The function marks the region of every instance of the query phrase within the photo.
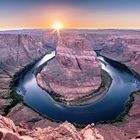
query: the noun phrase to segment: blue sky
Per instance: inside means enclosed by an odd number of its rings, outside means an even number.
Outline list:
[[[51,27],[51,24],[57,20],[60,22],[64,22],[64,27],[69,28],[140,28],[140,0],[1,0],[0,3],[0,28],[2,29],[25,28],[47,28]]]

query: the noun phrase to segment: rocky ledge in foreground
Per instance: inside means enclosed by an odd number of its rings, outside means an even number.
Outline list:
[[[0,139],[3,140],[104,140],[104,137],[100,134],[99,133],[97,129],[92,126],[94,125],[89,125],[83,129],[79,132],[76,129],[73,125],[67,122],[64,123],[55,128],[49,127],[51,126],[44,128],[40,128],[28,129],[28,128],[27,124],[23,123],[22,122],[19,126],[15,126],[15,125],[12,120],[9,119],[4,117],[0,116]]]
[[[94,92],[98,90],[101,85],[101,66],[96,56],[96,54],[93,50],[92,47],[89,42],[86,41],[84,37],[78,36],[70,37],[72,36],[66,36],[59,39],[58,44],[56,50],[56,54],[55,59],[51,60],[47,64],[37,76],[37,81],[39,85],[50,93],[56,93],[59,97],[59,99],[69,102],[78,100],[79,98],[86,97],[92,94],[94,94]]]
[[[42,128],[40,127],[36,127],[32,128],[32,129],[28,127],[28,123],[24,122],[22,122],[18,125],[15,125],[13,121],[11,119],[4,117],[3,118],[0,114],[0,140],[130,140],[128,139],[135,140],[139,140],[140,136],[139,132],[138,134],[135,128],[135,130],[134,130],[137,135],[136,135],[132,138],[128,137],[123,130],[117,128],[117,127],[110,125],[106,125],[99,127],[100,128],[94,126],[94,124],[90,124],[84,128],[78,131],[72,124],[67,122],[63,123],[56,127],[55,128],[50,126]]]

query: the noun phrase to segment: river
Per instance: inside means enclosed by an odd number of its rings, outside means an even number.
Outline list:
[[[114,62],[101,56],[98,56],[98,59],[101,60],[102,69],[106,71],[112,78],[112,83],[106,95],[96,102],[94,103],[82,106],[72,106],[61,104],[57,102],[47,93],[38,86],[36,80],[34,73],[33,75],[33,70],[55,56],[55,52],[50,53],[45,56],[25,73],[21,77],[18,84],[17,89],[18,94],[22,95],[24,99],[25,104],[26,104],[36,111],[45,116],[54,120],[61,121],[68,121],[73,123],[84,124],[95,123],[101,121],[113,120],[114,119],[121,113],[123,112],[125,108],[125,104],[127,101],[130,94],[135,91],[139,89],[140,89],[140,83],[127,68],[120,66],[122,64],[116,63]]]

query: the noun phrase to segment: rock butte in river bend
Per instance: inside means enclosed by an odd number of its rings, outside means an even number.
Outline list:
[[[40,86],[44,89],[50,92],[57,93],[55,94],[61,95],[61,98],[67,101],[77,100],[79,98],[90,95],[91,94],[97,90],[101,85],[101,66],[91,45],[85,38],[79,35],[75,36],[64,36],[59,38],[57,47],[56,48],[56,55],[54,60],[50,60],[40,73],[37,76],[37,81]]]
[[[42,57],[45,53],[49,53],[51,49],[54,50],[56,39],[51,35],[49,35],[47,30],[24,30],[20,31],[13,31],[1,32],[0,37],[0,101],[0,114],[7,117],[0,117],[0,139],[7,140],[20,140],[24,139],[28,140],[32,139],[37,140],[42,139],[39,137],[46,137],[51,140],[56,139],[69,140],[67,139],[76,140],[71,134],[79,135],[83,132],[76,131],[72,125],[73,129],[69,129],[70,124],[68,122],[60,125],[65,127],[58,127],[59,123],[51,121],[41,116],[30,108],[24,104],[16,104],[14,107],[10,105],[14,100],[9,96],[11,91],[9,87],[11,81],[14,74],[29,64],[33,62],[37,59]],[[126,30],[79,30],[77,31],[73,30],[71,31],[65,31],[64,35],[69,34],[73,35],[75,32],[81,34],[87,38],[90,42],[94,50],[101,50],[102,54],[117,61],[121,62],[128,66],[140,75],[140,54],[140,31]],[[122,123],[114,124],[101,124],[96,126],[96,130],[97,129],[101,138],[104,137],[104,140],[127,140],[131,139],[140,140],[140,124],[139,126],[140,118],[140,93],[138,90],[137,94],[134,94],[134,101],[132,106],[129,112],[125,117]],[[95,128],[90,124],[85,134],[87,136],[88,136],[86,140],[89,138],[92,140],[96,140],[94,136],[96,135],[94,130]],[[6,114],[5,109],[10,107],[10,109]],[[80,135],[81,140],[83,140],[83,135]],[[16,129],[13,123],[13,121],[16,125]],[[47,129],[51,130],[46,132]],[[23,48],[26,47],[26,49]]]

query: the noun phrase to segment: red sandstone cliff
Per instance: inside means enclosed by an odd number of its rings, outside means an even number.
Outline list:
[[[11,103],[12,99],[6,99],[9,95],[9,84],[13,75],[22,68],[36,59],[36,56],[40,57],[48,51],[46,47],[46,42],[35,36],[34,38],[31,34],[25,35],[20,35],[20,37],[17,35],[0,35],[0,64],[1,62],[0,69],[0,114],[5,114],[4,108]],[[59,134],[60,138],[72,139],[66,129],[62,129],[67,133],[61,133],[56,126],[58,126],[58,123],[52,122],[42,117],[37,113],[32,110],[26,106],[22,104],[18,104],[8,113],[8,117],[9,117],[16,123],[16,127],[12,121],[6,118],[0,117],[0,139],[9,140],[24,139],[28,140],[29,139],[36,139],[40,137],[38,136],[48,135],[48,132],[44,134],[44,128],[49,129],[48,126],[53,126],[53,128],[51,127],[50,138],[52,138],[51,135],[56,136],[57,140]],[[140,33],[135,31],[126,32],[124,31],[116,31],[112,32],[106,31],[90,31],[85,33],[92,44],[94,49],[104,49],[102,52],[103,54],[108,56],[108,57],[116,59],[117,61],[121,61],[129,66],[133,69],[140,74],[139,64],[140,62],[139,55],[140,49],[139,51],[140,45],[139,41],[140,39]],[[131,139],[140,140],[140,135],[138,134],[140,130],[140,124],[139,126],[140,118],[140,108],[139,110],[140,102],[140,95],[138,92],[135,97],[132,107],[122,123],[118,124],[103,125],[97,126],[95,130],[98,129],[101,139],[103,135],[105,140],[126,140]],[[94,136],[95,131],[93,131],[93,126],[90,125],[90,129],[84,134],[88,136],[89,132],[91,137]],[[77,135],[84,133],[76,131]],[[18,44],[18,40],[22,40],[19,42],[19,46]],[[21,57],[19,59],[17,53]],[[34,128],[39,127],[38,130]],[[56,131],[58,135],[55,135]],[[90,137],[86,138],[90,140]],[[24,51],[24,46],[26,48]]]
[[[43,36],[37,37],[39,36],[20,34],[0,34],[0,106],[1,106],[0,110],[0,114],[5,114],[4,109],[11,104],[12,100],[13,99],[8,99],[11,90],[9,88],[10,83],[15,73],[20,71],[22,69],[29,64],[30,64],[52,50],[53,49],[49,46],[47,44],[44,40]]]

